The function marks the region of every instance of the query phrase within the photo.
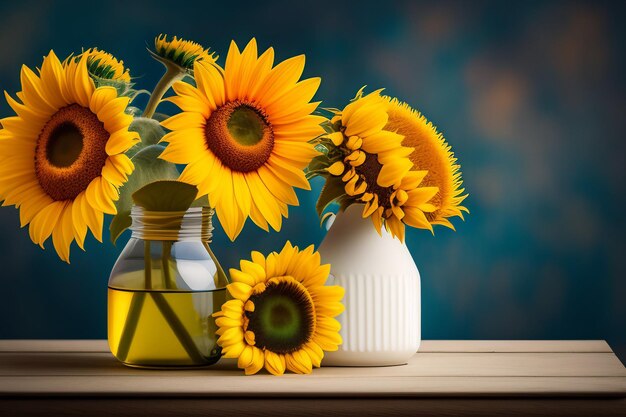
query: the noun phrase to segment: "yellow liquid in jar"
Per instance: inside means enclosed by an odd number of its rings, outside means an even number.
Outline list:
[[[210,316],[220,308],[225,299],[225,290],[203,291],[123,290],[108,287],[108,334],[109,346],[114,356],[126,365],[141,367],[173,367],[206,366],[215,363],[220,357],[221,351],[217,344],[215,319]]]

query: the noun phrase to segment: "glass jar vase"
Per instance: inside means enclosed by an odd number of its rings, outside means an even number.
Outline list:
[[[209,246],[212,233],[211,219],[213,212],[210,208],[191,208],[185,212],[166,212],[148,211],[135,205],[131,210],[132,224],[132,235],[119,257],[111,272],[108,287],[108,339],[110,350],[117,359],[126,365],[137,367],[194,367],[211,365],[218,361],[222,351],[216,343],[216,326],[212,314],[220,309],[226,298],[227,278]]]

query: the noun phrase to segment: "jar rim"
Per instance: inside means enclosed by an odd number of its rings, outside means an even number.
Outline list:
[[[132,232],[132,237],[147,240],[177,241],[194,240],[200,240],[206,242],[211,242],[213,228],[212,221],[214,210],[209,207],[192,207],[185,211],[150,211],[136,205],[131,208],[131,216],[132,222],[130,228]]]

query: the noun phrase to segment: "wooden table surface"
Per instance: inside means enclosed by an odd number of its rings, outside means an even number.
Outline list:
[[[190,370],[144,370],[125,367],[112,357],[104,340],[65,341],[57,340],[0,340],[0,416],[5,412],[37,415],[42,409],[70,415],[115,411],[116,415],[150,414],[155,415],[209,415],[232,414],[236,410],[271,415],[313,415],[319,413],[394,415],[424,411],[432,415],[484,415],[486,411],[519,413],[523,415],[557,414],[576,415],[626,415],[626,369],[605,341],[424,341],[418,353],[405,366],[358,368],[323,367],[306,376],[289,374],[277,378],[266,373],[247,377],[229,361],[224,360],[210,368]]]

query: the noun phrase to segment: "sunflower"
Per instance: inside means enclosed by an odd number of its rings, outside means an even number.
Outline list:
[[[264,367],[273,375],[281,375],[287,370],[302,374],[311,373],[313,367],[319,367],[326,351],[335,351],[342,342],[339,322],[333,318],[345,310],[341,302],[345,290],[341,287],[324,285],[330,273],[330,265],[320,265],[320,256],[311,245],[302,252],[288,241],[280,253],[275,252],[266,257],[258,252],[252,252],[252,261],[242,260],[239,269],[230,269],[231,283],[226,287],[234,299],[227,301],[222,307],[221,311],[214,314],[218,328],[217,333],[220,337],[217,342],[226,358],[238,358],[238,366],[245,370],[246,375],[254,374]]]
[[[207,195],[225,231],[232,241],[237,237],[248,217],[257,225],[267,231],[269,226],[280,231],[283,216],[288,216],[287,205],[298,205],[298,200],[292,187],[311,189],[303,170],[317,153],[310,140],[324,132],[320,125],[325,119],[311,114],[319,103],[309,102],[319,87],[320,78],[312,78],[297,82],[304,68],[305,59],[303,55],[291,58],[273,67],[274,53],[272,47],[257,57],[257,42],[253,38],[241,53],[235,42],[231,43],[224,70],[201,62],[195,63],[194,72],[197,88],[181,81],[173,85],[176,95],[168,99],[181,108],[182,112],[164,121],[162,125],[171,131],[162,140],[170,143],[160,157],[173,163],[187,164],[179,180],[198,186],[200,195]]]
[[[87,55],[87,66],[89,74],[96,79],[105,80],[121,81],[130,84],[131,80],[129,69],[125,68],[123,61],[119,60],[111,54],[107,52],[99,50],[96,48],[91,48],[74,58],[75,60],[79,61],[83,55]]]
[[[152,118],[158,106],[166,93],[174,83],[183,79],[187,76],[193,76],[194,65],[198,62],[210,65],[215,64],[218,56],[209,50],[194,42],[175,37],[169,39],[167,35],[162,34],[155,38],[155,51],[148,50],[154,59],[162,63],[166,69],[165,73],[157,84],[143,113],[143,117]]]
[[[413,164],[408,157],[414,149],[402,145],[404,137],[388,127],[387,101],[380,95],[381,89],[364,96],[361,89],[354,100],[341,111],[335,111],[335,116],[331,119],[332,131],[321,139],[321,143],[328,147],[325,159],[330,181],[342,181],[345,195],[339,197],[344,206],[353,202],[364,203],[362,217],[371,219],[380,234],[383,224],[392,235],[404,240],[404,224],[419,228],[433,229],[423,213],[435,210],[435,206],[427,203],[437,193],[437,187],[419,187],[427,171],[411,171]]]
[[[162,60],[168,61],[188,71],[193,71],[195,60],[201,60],[209,63],[213,63],[217,60],[218,56],[214,53],[195,42],[178,38],[177,36],[169,37],[165,34],[161,34],[155,38],[155,49],[154,54]]]
[[[130,99],[118,96],[114,87],[96,87],[88,72],[89,55],[85,54],[77,61],[69,59],[64,67],[52,50],[44,59],[39,75],[23,65],[21,75],[22,91],[17,93],[17,100],[5,93],[6,99],[17,115],[2,120],[3,129],[0,141],[0,153],[2,160],[0,167],[0,194],[4,199],[4,205],[13,205],[19,208],[21,225],[30,224],[29,231],[31,239],[41,247],[51,234],[53,244],[60,258],[69,263],[69,248],[74,239],[82,249],[88,228],[101,242],[103,214],[117,212],[113,202],[119,198],[118,189],[133,170],[133,163],[123,154],[139,140],[138,135],[127,130],[133,117],[123,113]]]
[[[389,118],[385,129],[397,132],[404,137],[402,144],[413,149],[409,157],[414,165],[413,169],[428,171],[420,186],[427,187],[438,187],[438,191],[429,202],[437,209],[426,213],[426,217],[431,224],[443,225],[455,230],[448,218],[454,216],[463,217],[463,212],[469,212],[467,208],[461,205],[468,195],[464,193],[462,186],[462,174],[450,146],[445,140],[442,134],[438,132],[435,126],[431,123],[419,112],[395,98],[385,97]]]

